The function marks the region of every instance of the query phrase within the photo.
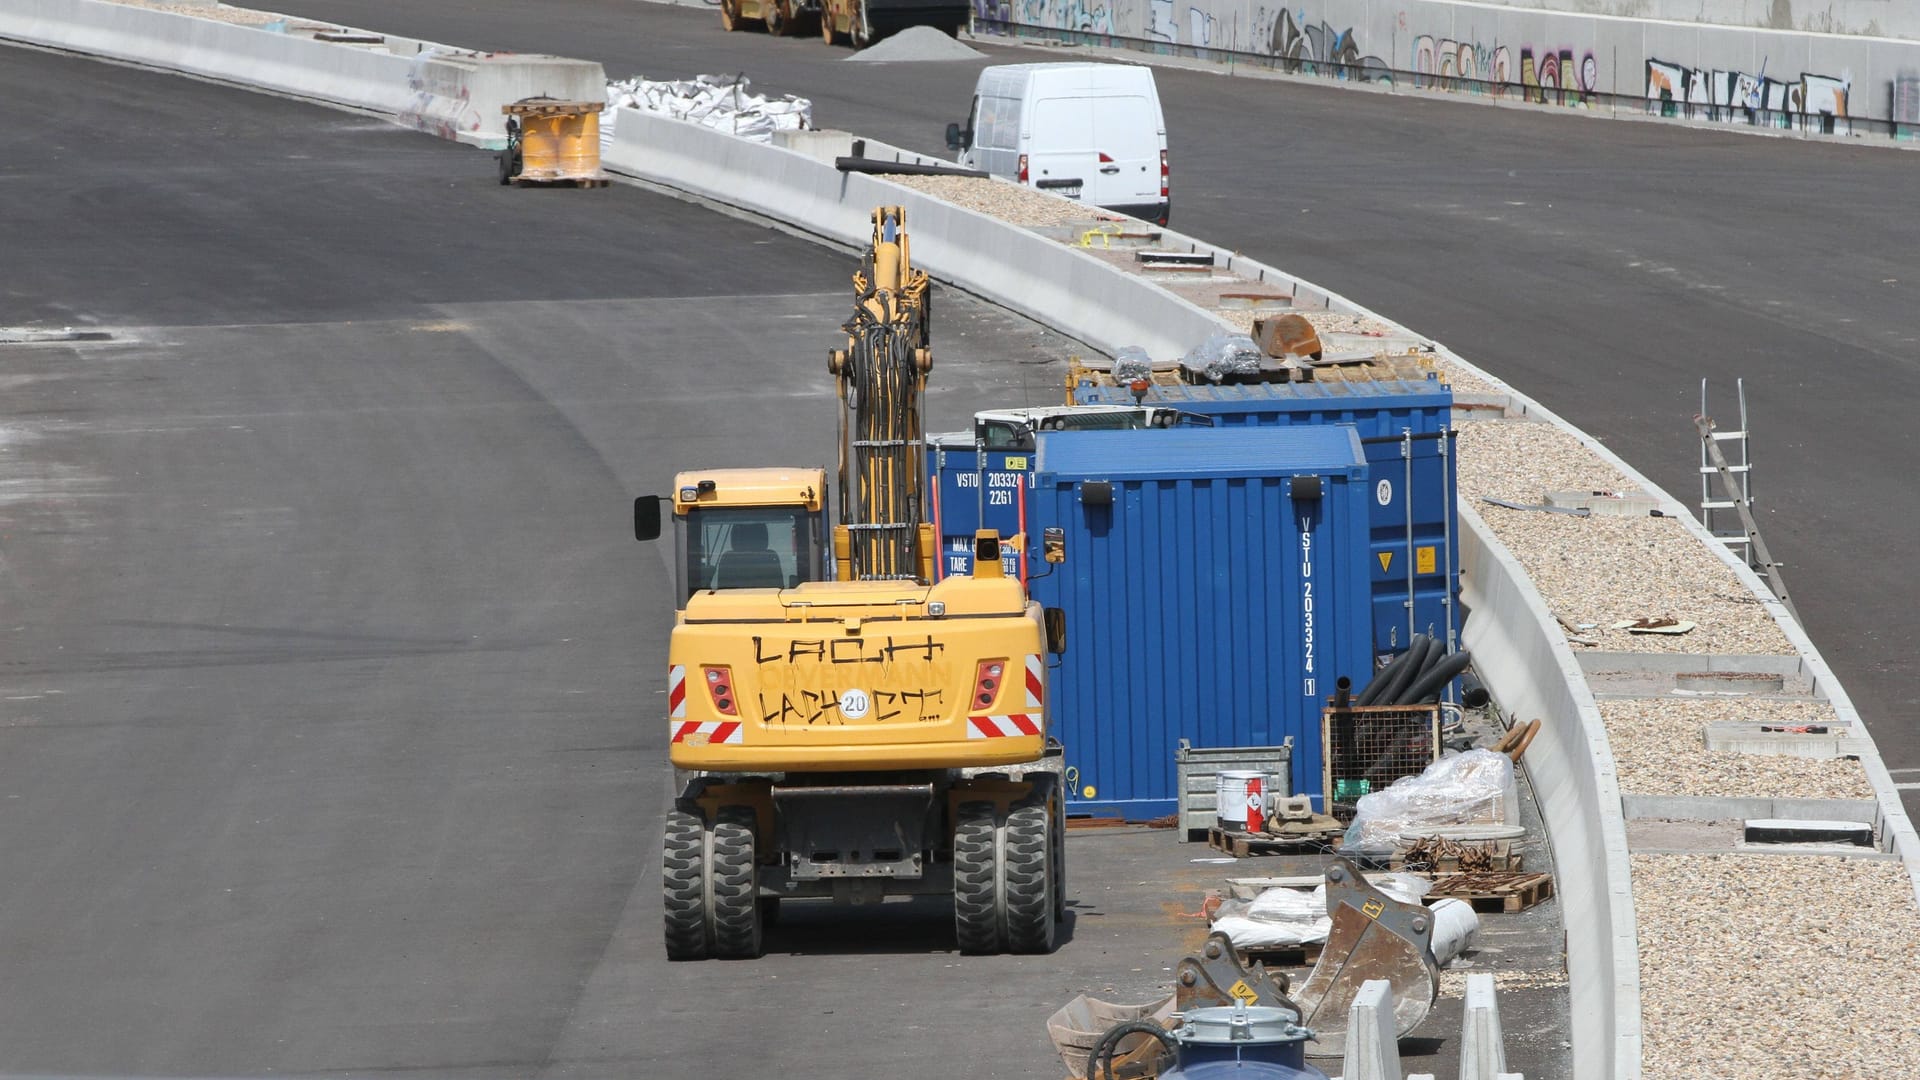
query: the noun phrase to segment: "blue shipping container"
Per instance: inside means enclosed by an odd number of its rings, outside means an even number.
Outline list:
[[[1180,738],[1197,747],[1269,746],[1293,738],[1290,785],[1295,793],[1321,795],[1320,709],[1341,674],[1363,683],[1370,668],[1366,464],[1353,426],[1042,433],[1028,505],[1031,593],[1067,614],[1067,651],[1051,681],[1055,727],[1075,776],[1069,807],[1076,812],[1119,810],[1133,819],[1172,813],[1177,797],[1174,755]],[[1041,562],[1039,537],[1048,526],[1064,530],[1065,562]]]
[[[1030,494],[1034,477],[1032,450],[986,450],[986,469],[979,468],[980,454],[972,432],[929,435],[928,440],[932,503],[927,520],[935,525],[941,548],[935,574],[941,577],[971,572],[973,539],[984,512],[986,525],[1006,537],[1018,535],[1021,510]],[[1006,572],[1011,576],[1018,573],[1018,555],[1010,548],[1005,555]]]
[[[1414,633],[1436,633],[1451,641],[1458,630],[1458,562],[1455,461],[1451,440],[1452,391],[1438,380],[1305,382],[1238,385],[1152,385],[1141,402],[1209,415],[1220,425],[1355,424],[1366,454],[1372,558],[1369,565],[1374,650],[1380,657],[1404,650]],[[1074,388],[1076,404],[1129,404],[1136,400],[1128,388],[1088,384]]]

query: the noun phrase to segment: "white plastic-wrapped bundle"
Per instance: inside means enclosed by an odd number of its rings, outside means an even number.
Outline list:
[[[1515,796],[1513,764],[1505,754],[1478,749],[1438,760],[1419,775],[1398,780],[1389,787],[1361,797],[1345,839],[1345,848],[1367,851],[1383,851],[1409,846],[1416,838],[1408,834],[1438,826],[1477,823],[1506,824]]]
[[[1218,383],[1233,375],[1250,375],[1259,371],[1265,355],[1249,335],[1222,331],[1213,333],[1187,353],[1182,362],[1191,371],[1202,373],[1210,381]]]
[[[770,142],[775,131],[811,128],[811,102],[788,94],[773,98],[749,92],[750,81],[743,76],[701,75],[689,80],[650,80],[643,77],[608,82],[607,107],[601,115],[602,150],[611,145],[619,108],[634,108],[698,124],[760,142]]]
[[[1115,381],[1123,385],[1138,379],[1150,379],[1153,369],[1153,363],[1151,357],[1143,347],[1136,345],[1122,346],[1116,351],[1112,368],[1112,375]]]

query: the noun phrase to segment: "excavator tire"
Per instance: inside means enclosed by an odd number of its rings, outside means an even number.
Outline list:
[[[1054,948],[1057,923],[1055,917],[1053,815],[1046,791],[1040,791],[1017,804],[1007,813],[1002,844],[1003,866],[1001,875],[1009,951],[1028,953],[1050,953]]]
[[[953,880],[956,937],[962,953],[987,954],[1003,951],[1004,932],[998,871],[996,814],[993,803],[971,802],[958,806],[954,835]]]
[[[753,959],[762,954],[762,924],[759,904],[754,811],[746,807],[721,807],[711,833],[711,899],[713,953],[720,958]]]
[[[1053,916],[1056,921],[1064,920],[1066,909],[1066,839],[1064,798],[1057,794],[1054,800],[1052,832],[1053,862]]]
[[[665,821],[662,876],[665,940],[668,958],[673,961],[701,960],[707,958],[706,843],[704,821],[699,812],[676,808],[668,813]]]

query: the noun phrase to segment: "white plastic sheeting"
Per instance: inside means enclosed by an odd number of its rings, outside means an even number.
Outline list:
[[[600,116],[600,135],[603,152],[612,145],[618,112],[621,108],[634,108],[697,124],[754,141],[770,143],[776,130],[803,130],[812,127],[810,100],[789,95],[770,97],[749,92],[751,81],[743,76],[701,75],[689,80],[651,80],[641,77],[607,83],[607,107]]]
[[[1324,883],[1310,891],[1280,887],[1265,890],[1246,904],[1224,903],[1211,928],[1226,934],[1238,948],[1285,947],[1326,941],[1331,925]],[[1392,898],[1405,903],[1419,903],[1433,885],[1430,880],[1412,873],[1368,874],[1368,882]]]
[[[1513,764],[1504,754],[1477,748],[1436,762],[1418,776],[1404,777],[1387,788],[1361,797],[1345,841],[1346,848],[1380,852],[1409,845],[1414,834],[1439,826],[1474,823],[1504,824],[1513,821],[1516,793]]]

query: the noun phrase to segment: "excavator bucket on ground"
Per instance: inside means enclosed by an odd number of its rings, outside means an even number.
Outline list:
[[[1433,915],[1425,906],[1400,902],[1367,883],[1363,875],[1347,860],[1336,858],[1325,872],[1328,910],[1333,924],[1318,961],[1294,997],[1302,1014],[1302,1025],[1317,1032],[1306,1053],[1320,1058],[1343,1055],[1349,1008],[1365,981],[1386,979],[1392,990],[1396,1036],[1404,1036],[1426,1018],[1439,992],[1438,965],[1431,948]]]

